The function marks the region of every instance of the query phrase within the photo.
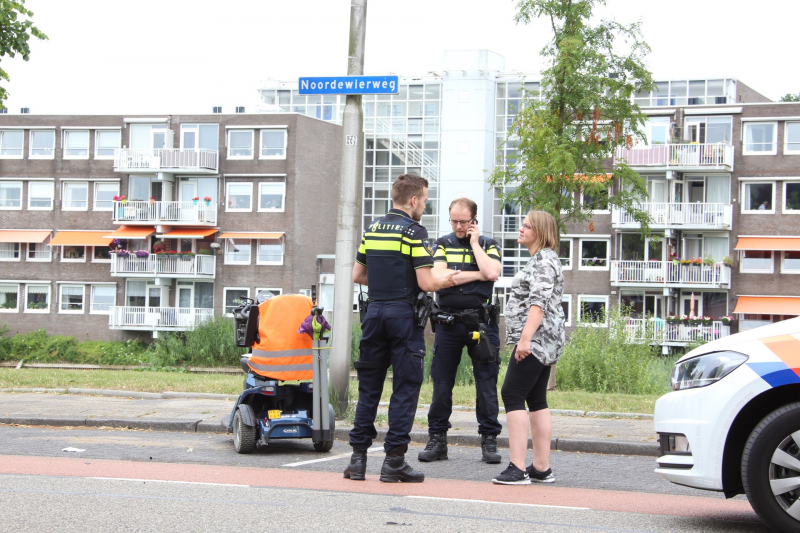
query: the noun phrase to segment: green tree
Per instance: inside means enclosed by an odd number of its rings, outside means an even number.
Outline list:
[[[8,56],[13,58],[18,54],[22,55],[23,60],[28,61],[30,52],[29,43],[30,35],[42,40],[48,40],[47,36],[36,27],[31,19],[34,13],[24,7],[25,0],[1,0],[0,5],[0,57]],[[9,96],[5,88],[0,87],[0,108],[4,108],[3,104]],[[0,79],[10,81],[8,74],[0,67]]]
[[[593,208],[610,206],[627,211],[641,226],[643,235],[649,235],[649,215],[636,204],[647,198],[646,181],[622,161],[616,161],[610,169],[608,163],[617,148],[632,147],[637,139],[644,139],[643,130],[646,117],[632,101],[635,94],[650,91],[654,86],[652,76],[644,64],[644,58],[651,48],[641,39],[640,24],[623,25],[613,21],[601,21],[596,25],[589,24],[595,4],[605,4],[605,0],[519,0],[515,20],[526,25],[535,17],[549,19],[552,30],[552,39],[541,52],[547,64],[541,78],[540,93],[525,92],[522,106],[509,130],[507,142],[518,149],[516,159],[500,160],[488,181],[495,186],[512,185],[516,188],[504,198],[525,207],[547,211],[554,216],[562,234],[567,222],[591,221]],[[612,195],[612,173],[619,185]],[[584,202],[579,201],[583,192]]]
[[[787,93],[787,94],[781,97],[780,100],[782,102],[800,102],[800,93],[795,94],[789,93]]]

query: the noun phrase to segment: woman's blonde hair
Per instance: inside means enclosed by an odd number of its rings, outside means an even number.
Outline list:
[[[525,218],[532,228],[536,235],[535,247],[537,251],[545,248],[549,248],[557,252],[560,244],[560,240],[555,220],[552,215],[544,211],[531,210],[527,214]]]

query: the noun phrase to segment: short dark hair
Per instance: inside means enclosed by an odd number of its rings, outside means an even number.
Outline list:
[[[428,183],[427,179],[421,177],[413,174],[405,174],[398,177],[394,182],[392,188],[392,202],[399,205],[404,205],[414,196],[421,196],[423,189],[428,187]]]
[[[476,203],[472,200],[463,196],[452,201],[449,207],[448,212],[452,210],[455,205],[461,205],[469,210],[472,218],[476,218],[478,208]]]

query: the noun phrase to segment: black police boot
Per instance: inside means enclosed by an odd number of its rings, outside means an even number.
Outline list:
[[[344,471],[343,477],[353,480],[365,480],[365,476],[367,460],[367,451],[365,450],[353,448],[353,452],[349,464]]]
[[[408,464],[404,461],[404,455],[407,450],[407,445],[398,446],[388,451],[381,469],[380,481],[395,483],[399,482],[418,483],[423,482],[425,477],[424,473],[416,471]]]
[[[482,460],[489,464],[499,464],[501,461],[501,456],[497,452],[497,444],[495,435],[482,434],[481,438]]]
[[[429,441],[423,451],[418,454],[418,460],[422,462],[432,462],[438,460],[448,460],[447,433],[434,433],[429,436]]]

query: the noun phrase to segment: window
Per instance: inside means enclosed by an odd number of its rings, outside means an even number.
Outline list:
[[[20,261],[20,243],[0,243],[0,261]]]
[[[22,206],[22,182],[14,181],[7,182],[0,182],[0,209],[12,210],[21,210]]]
[[[559,256],[564,270],[572,270],[572,239],[560,239]]]
[[[777,144],[776,140],[777,122],[764,122],[762,123],[754,122],[744,124],[744,146],[743,155],[773,155],[777,153]]]
[[[254,130],[232,130],[228,132],[228,159],[253,159]]]
[[[741,201],[743,213],[770,214],[775,213],[774,205],[775,195],[775,182],[744,182]]]
[[[9,313],[19,311],[19,285],[15,284],[0,284],[0,312]]]
[[[579,268],[581,270],[608,270],[608,257],[609,241],[603,240],[598,240],[580,239],[581,262]]]
[[[784,185],[783,212],[786,213],[800,213],[800,182],[785,182]]]
[[[578,321],[583,324],[606,325],[607,321],[608,295],[578,295],[579,314]]]
[[[259,206],[258,211],[284,211],[285,187],[285,182],[263,182],[259,184]]]
[[[800,273],[800,251],[784,251],[782,255],[782,273]]]
[[[606,212],[609,210],[608,199],[608,190],[598,190],[593,193],[591,192],[582,192],[581,197],[582,205],[593,210],[593,211]]]
[[[231,315],[234,308],[244,302],[244,298],[249,298],[249,288],[224,288],[225,314]]]
[[[116,295],[116,286],[112,285],[93,285],[91,288],[91,296],[90,313],[95,314],[105,314],[110,312],[111,306],[115,305]]]
[[[241,183],[229,182],[227,185],[227,211],[252,212],[252,205],[253,183]]]
[[[785,127],[785,136],[784,154],[800,154],[800,122],[786,122]]]
[[[285,129],[275,130],[267,130],[261,130],[261,143],[260,158],[265,159],[285,159],[286,155],[287,133]]]
[[[88,159],[89,151],[89,130],[64,130],[63,149],[63,159]]]
[[[52,254],[51,253],[51,247],[42,243],[28,243],[28,248],[27,261],[51,261]]]
[[[32,181],[28,183],[29,190],[28,193],[28,210],[53,210],[54,188],[54,182],[44,182]]]
[[[25,308],[25,312],[36,313],[48,313],[50,305],[50,285],[26,285],[25,291],[26,297]]]
[[[740,269],[741,272],[760,273],[773,273],[773,251],[757,250],[744,250],[741,252]]]
[[[92,262],[111,262],[110,247],[106,246],[93,246],[92,249]]]
[[[282,239],[259,239],[258,244],[257,264],[273,264],[278,265],[283,264],[283,243]]]
[[[224,264],[250,264],[251,246],[251,239],[227,239],[224,258]]]
[[[218,124],[181,124],[181,148],[186,149],[195,149],[218,150],[218,136],[219,128]]]
[[[770,324],[772,323],[773,316],[766,314],[742,314],[742,318],[739,321],[739,330],[740,332]]]
[[[16,158],[21,159],[23,155],[23,130],[2,130],[0,133],[0,158]]]
[[[95,159],[113,159],[115,156],[115,151],[120,148],[121,142],[121,130],[96,130],[95,149]]]
[[[105,183],[99,182],[95,184],[93,206],[93,210],[98,211],[111,211],[113,207],[113,197],[119,195],[119,191],[120,187],[119,183]]]
[[[570,327],[572,324],[572,295],[562,295],[562,301],[561,303],[564,314],[565,320],[565,326]]]
[[[60,285],[59,308],[59,313],[66,313],[83,314],[84,310],[84,285],[68,285],[64,284]]]
[[[62,246],[61,261],[68,262],[85,262],[85,254],[86,246],[71,246]]]
[[[87,210],[88,202],[88,182],[68,182],[64,184],[62,203],[62,210],[72,210],[83,211]]]
[[[265,291],[272,293],[274,296],[278,296],[282,294],[282,288],[257,288],[255,292],[256,297],[260,292]]]
[[[50,159],[54,158],[55,138],[55,131],[51,130],[32,130],[30,136],[30,149],[29,158],[34,159]]]

